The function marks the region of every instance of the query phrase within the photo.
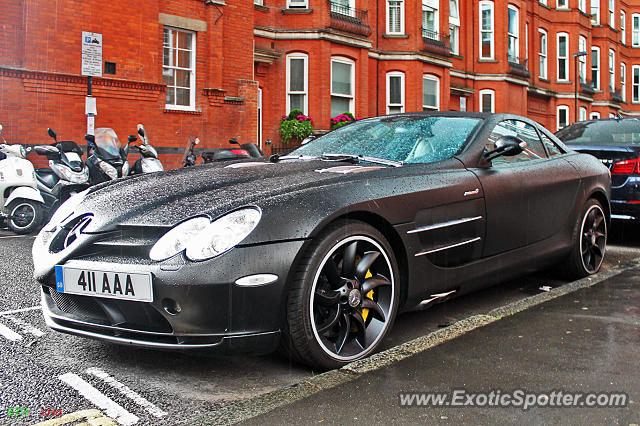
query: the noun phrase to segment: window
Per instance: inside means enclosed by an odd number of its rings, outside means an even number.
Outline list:
[[[485,1],[480,1],[480,32],[481,30],[480,39],[480,59],[493,59],[494,55],[494,29],[493,2]]]
[[[557,35],[557,80],[562,81],[568,81],[569,66],[568,53],[569,49],[568,42],[568,35],[565,33],[561,33]]]
[[[355,113],[354,106],[354,98],[355,88],[354,75],[355,63],[347,58],[334,57],[331,63],[331,116],[334,117],[345,112]]]
[[[632,103],[640,103],[640,66],[635,64],[632,68]]]
[[[439,4],[439,0],[422,0],[422,31],[423,37],[438,40],[439,32],[439,12],[438,8]]]
[[[587,111],[585,107],[580,107],[579,110],[579,121],[585,121],[587,117]]]
[[[495,142],[505,136],[515,136],[527,143],[520,154],[513,156],[501,156],[492,160],[492,166],[508,165],[514,163],[533,160],[543,159],[547,157],[545,150],[536,130],[532,125],[519,120],[504,120],[496,125],[489,136],[485,148],[489,150],[495,149]]]
[[[355,8],[354,10],[355,5],[354,0],[332,0],[330,4],[331,6],[331,12],[336,13],[347,16],[355,17]]]
[[[287,95],[286,106],[288,114],[293,109],[301,109],[306,116],[308,113],[308,55],[300,53],[288,54],[286,63]]]
[[[509,5],[508,8],[508,61],[516,63],[520,62],[519,61],[519,31],[518,10],[516,7]]]
[[[539,0],[539,3],[545,5],[546,7],[547,3],[547,0]]]
[[[547,72],[547,34],[545,30],[539,28],[540,47],[539,54],[538,52],[539,58],[539,79],[548,79]]]
[[[488,89],[484,89],[479,91],[480,107],[480,112],[484,112],[495,113],[495,106],[494,102],[495,94],[494,90]]]
[[[626,44],[626,15],[625,11],[620,10],[620,24],[621,40],[622,44]]]
[[[449,0],[449,5],[450,15],[449,20],[450,40],[451,52],[456,55],[459,54],[460,27],[459,9],[458,0]]]
[[[640,47],[640,14],[633,14],[632,17],[632,46],[635,47]]]
[[[555,155],[562,154],[563,152],[554,142],[543,133],[541,131],[541,137],[543,144],[544,145],[549,156],[550,157],[554,156]]]
[[[592,47],[592,58],[591,69],[593,85],[594,89],[600,90],[600,49],[597,47]]]
[[[173,28],[165,27],[163,33],[163,83],[167,85],[166,94],[166,108],[170,109],[187,110],[195,110],[195,33],[190,31],[180,30]]]
[[[598,112],[592,112],[590,115],[590,119],[592,120],[596,119],[600,119],[600,113]]]
[[[615,90],[615,52],[611,49],[609,49],[608,63],[609,67],[609,86],[612,94]]]
[[[567,1],[568,0],[557,0],[557,8],[568,8]]]
[[[581,12],[586,13],[586,0],[579,0],[578,3],[578,8]]]
[[[568,106],[564,106],[562,105],[557,107],[557,130],[559,130],[567,126],[568,125],[569,115],[569,108]]]
[[[621,96],[623,101],[626,101],[626,64],[622,62],[621,63],[620,73],[621,89]]]
[[[387,0],[386,16],[387,20],[387,34],[404,34],[404,0]]]
[[[600,1],[602,0],[591,0],[591,20],[592,24],[597,25],[601,24],[600,23]]]
[[[423,111],[439,110],[439,78],[435,76],[429,75],[423,75]]]
[[[579,78],[582,83],[586,82],[586,55],[578,57]],[[579,46],[578,50],[581,52],[587,52],[587,41],[585,36],[579,36]]]
[[[529,54],[529,25],[527,22],[525,25],[525,38],[524,36],[525,42],[525,58],[528,62]]]
[[[263,5],[263,0],[254,0],[254,4],[257,5]]]
[[[308,0],[287,0],[287,8],[308,8]]]
[[[403,72],[391,72],[387,74],[387,89],[386,93],[387,101],[387,114],[404,113],[405,92],[404,94],[404,81],[405,77]]]
[[[608,0],[609,16],[609,25],[611,28],[615,28],[615,0]]]

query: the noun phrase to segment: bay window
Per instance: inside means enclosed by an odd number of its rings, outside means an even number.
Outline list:
[[[568,81],[569,67],[569,61],[568,57],[569,53],[569,41],[568,34],[564,33],[559,33],[557,36],[557,81]]]
[[[599,47],[592,47],[591,75],[594,89],[599,90],[600,88],[600,51]]]
[[[287,114],[293,109],[298,109],[308,116],[308,55],[301,53],[293,53],[286,56],[286,73],[287,89],[286,110]]]
[[[404,81],[405,77],[403,72],[389,72],[386,77],[386,84],[387,114],[403,113],[405,109],[404,102],[405,104]]]
[[[404,34],[404,0],[387,0],[386,14],[387,26],[386,30],[387,34]]]
[[[195,110],[195,32],[168,27],[164,27],[163,32],[163,82],[166,86],[166,108],[180,110]]]
[[[480,33],[480,59],[494,59],[494,4],[490,1],[481,1],[479,5]]]
[[[484,112],[493,113],[495,112],[495,91],[491,89],[484,89],[479,91],[480,108],[480,112]]]
[[[539,58],[539,79],[548,79],[547,72],[547,34],[545,30],[539,28],[540,49],[538,54]]]
[[[422,0],[422,36],[431,39],[438,40],[439,32],[439,0]]]
[[[459,54],[460,27],[459,9],[459,5],[458,0],[449,0],[449,6],[450,14],[449,19],[450,41],[450,46],[452,54]]]
[[[569,107],[564,105],[562,105],[557,107],[557,130],[559,130],[567,126],[569,122]]]
[[[430,111],[439,109],[439,89],[440,83],[438,77],[431,75],[423,75],[423,111]]]
[[[510,62],[519,63],[519,16],[518,9],[510,4],[508,7],[508,61]]]
[[[354,105],[355,107],[355,63],[350,59],[339,57],[334,57],[331,61],[331,116],[334,117],[345,112],[350,112],[355,114]]]

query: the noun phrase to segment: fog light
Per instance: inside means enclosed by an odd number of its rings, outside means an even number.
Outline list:
[[[181,312],[181,308],[178,303],[174,300],[169,298],[166,298],[162,300],[162,305],[164,309],[168,314],[172,315],[176,315],[180,313]]]

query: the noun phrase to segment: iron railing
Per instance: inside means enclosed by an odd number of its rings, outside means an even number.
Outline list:
[[[438,54],[448,56],[451,54],[450,47],[450,36],[442,34],[432,30],[426,28],[422,28],[422,37],[425,48],[425,50]]]
[[[520,59],[514,56],[508,56],[509,72],[510,74],[517,75],[522,77],[529,78],[531,75],[528,69],[528,59]]]
[[[343,31],[357,34],[367,36],[371,34],[372,30],[368,22],[368,10],[356,9],[334,1],[328,0],[331,22],[330,27],[336,29]]]

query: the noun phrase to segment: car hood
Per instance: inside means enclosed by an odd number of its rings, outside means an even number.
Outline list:
[[[138,225],[168,227],[195,215],[208,214],[212,219],[236,208],[249,205],[261,207],[261,203],[270,198],[308,188],[361,179],[369,179],[386,175],[389,167],[366,164],[360,165],[320,161],[284,161],[279,163],[255,162],[203,165],[158,173],[146,174],[113,182],[91,191],[76,210],[75,215],[92,213],[94,218],[89,227],[83,231],[89,233],[105,231],[117,225]]]

